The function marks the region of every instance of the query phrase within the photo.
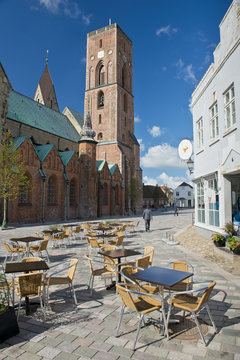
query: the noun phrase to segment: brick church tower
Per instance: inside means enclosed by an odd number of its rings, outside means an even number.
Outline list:
[[[84,112],[86,115],[89,107],[92,121],[92,126],[97,135],[95,136],[98,143],[96,149],[96,154],[97,160],[105,160],[109,163],[117,163],[122,174],[124,182],[125,189],[130,189],[131,179],[136,176],[139,186],[139,192],[136,204],[130,201],[129,191],[125,191],[125,209],[127,210],[131,208],[140,211],[142,207],[142,196],[141,192],[142,184],[142,172],[139,162],[139,144],[134,134],[134,116],[132,54],[132,42],[116,23],[87,34],[87,44],[86,77],[85,106]]]

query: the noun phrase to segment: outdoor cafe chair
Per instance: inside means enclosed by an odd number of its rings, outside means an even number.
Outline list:
[[[151,294],[137,291],[137,285],[134,291],[131,284],[131,290],[128,284],[122,283],[116,284],[116,287],[118,292],[121,298],[122,302],[122,306],[118,323],[116,331],[116,338],[118,335],[125,308],[127,307],[136,312],[136,313],[140,318],[135,338],[133,346],[133,351],[135,351],[136,344],[141,326],[142,322],[144,322],[144,316],[154,311],[160,311],[162,304],[161,302],[153,298]]]
[[[97,238],[92,238],[88,236],[87,235],[87,240],[89,248],[89,254],[91,254],[93,248],[96,252],[98,250],[96,249],[101,249],[101,245],[103,245],[103,242],[98,240]]]
[[[154,247],[150,246],[146,246],[144,249],[144,256],[149,256],[149,266],[152,266],[153,259],[154,253]]]
[[[128,284],[130,289],[132,284],[133,284],[135,288],[137,285],[138,291],[140,291],[153,294],[153,293],[157,293],[159,290],[158,286],[154,286],[146,284],[141,284],[135,279],[131,279],[131,275],[137,272],[138,271],[143,270],[143,268],[136,267],[134,266],[129,266],[129,265],[121,268],[120,273],[122,276],[124,283]]]
[[[51,267],[51,269],[57,266],[64,264],[69,263],[69,265],[64,267],[63,269],[55,271],[52,273],[47,275],[45,279],[44,278],[44,282],[46,289],[46,302],[48,306],[49,298],[49,288],[50,286],[63,285],[68,285],[70,289],[72,295],[74,299],[75,304],[77,305],[77,301],[75,292],[73,284],[74,276],[76,271],[77,265],[79,260],[76,258],[71,258],[70,263],[67,261],[63,263],[60,263]],[[68,270],[67,274],[64,276],[59,276],[62,272],[66,272]]]
[[[37,261],[41,261],[43,260],[39,257],[25,257],[27,258],[23,258],[22,261],[23,262],[32,262]],[[34,273],[39,272],[39,270],[35,270],[33,271],[29,271],[29,273]]]
[[[40,244],[41,245],[33,245],[29,247],[29,250],[30,254],[36,253],[40,254],[44,252],[46,253],[47,260],[49,263],[49,255],[47,249],[48,244],[49,240],[42,240]]]
[[[29,298],[38,296],[40,299],[40,304],[45,320],[45,313],[43,303],[43,287],[42,278],[43,274],[40,272],[36,272],[38,273],[31,273],[17,276],[18,285],[16,289],[19,297],[19,301],[18,308],[17,318],[19,317],[21,302],[22,298],[25,297]]]
[[[119,236],[115,238],[108,241],[109,244],[112,245],[116,246],[118,249],[121,245],[121,247],[124,247],[123,242],[124,238],[123,236]]]
[[[88,255],[85,255],[85,259],[88,261],[90,269],[91,275],[90,273],[90,278],[89,282],[88,287],[90,290],[90,294],[92,297],[94,278],[97,276],[102,277],[104,278],[105,288],[106,286],[106,277],[110,276],[112,281],[112,275],[116,276],[115,263],[114,261],[111,262],[109,258],[105,257],[104,256],[104,261],[103,261],[98,258],[92,258]]]
[[[191,313],[192,317],[195,321],[202,340],[207,347],[207,344],[201,329],[197,316],[199,312],[205,308],[211,321],[215,333],[217,333],[217,329],[212,316],[208,303],[211,293],[216,283],[214,280],[209,286],[201,287],[203,288],[189,290],[175,293],[173,293],[168,301],[169,305],[167,320],[167,324],[168,324],[171,313],[172,306],[184,311],[184,317],[185,315],[185,311]],[[202,293],[202,296],[194,296],[193,293]]]
[[[170,287],[169,288],[165,287],[166,290],[173,291],[184,291],[189,290],[192,288],[193,280],[193,276],[190,277]],[[171,265],[173,270],[176,270],[181,271],[194,273],[194,269],[193,265],[185,261],[174,261],[172,262],[171,262],[167,265]]]
[[[12,242],[4,241],[3,243],[7,251],[7,254],[4,261],[4,265],[6,263],[9,257],[10,257],[10,261],[14,261],[13,260],[16,255],[18,258],[18,260],[20,260],[24,253],[26,249],[25,247],[20,247],[17,242],[18,241],[14,242],[14,239]]]

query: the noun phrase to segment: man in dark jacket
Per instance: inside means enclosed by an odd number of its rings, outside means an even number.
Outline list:
[[[152,213],[150,207],[150,205],[148,205],[146,209],[143,212],[143,218],[145,221],[145,226],[146,232],[149,231],[150,231],[150,222],[152,218]]]

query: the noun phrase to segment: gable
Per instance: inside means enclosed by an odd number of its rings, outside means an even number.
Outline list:
[[[231,149],[231,150],[227,156],[222,164],[221,169],[223,174],[225,172],[235,171],[240,169],[240,153],[236,151],[233,149]]]

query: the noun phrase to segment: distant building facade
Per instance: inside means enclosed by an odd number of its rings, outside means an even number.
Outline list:
[[[240,72],[238,71],[240,62],[240,0],[234,0],[228,10],[220,24],[220,42],[214,52],[214,60],[199,83],[192,95],[191,107],[193,116],[194,144],[194,175],[196,208],[195,209],[195,225],[199,232],[210,234],[214,232],[220,232],[226,222],[233,221],[240,215]]]
[[[175,190],[174,188],[173,196],[174,206],[186,208],[190,208],[194,207],[194,191],[193,187],[185,182],[182,182]]]
[[[163,207],[166,203],[167,205],[167,198],[163,191],[162,191],[160,186],[146,185],[143,184],[143,207],[145,207],[148,205],[149,205],[156,208],[161,207]]]
[[[103,69],[99,72],[99,63],[91,70],[95,75],[94,88],[99,88],[104,94],[104,105],[98,109],[99,89],[94,91],[88,96],[86,90],[85,112],[84,116],[67,106],[60,114],[54,87],[47,63],[38,85],[33,100],[13,90],[1,63],[0,65],[0,139],[3,131],[10,130],[13,136],[16,148],[20,150],[25,164],[26,172],[33,190],[21,189],[18,200],[8,201],[8,222],[12,223],[52,221],[85,218],[110,215],[122,215],[125,209],[131,207],[131,202],[125,193],[132,175],[136,175],[141,183],[141,170],[139,166],[139,145],[134,135],[133,120],[133,104],[131,86],[127,91],[129,98],[124,108],[119,109],[119,93],[126,92],[124,84],[118,85],[118,80],[113,77],[115,85],[109,85],[109,95],[104,87],[108,88],[103,75]],[[106,52],[99,59],[106,69],[110,68],[108,57],[112,55],[111,66],[123,74],[127,69],[123,69],[125,62],[120,67],[120,58],[116,55],[123,37],[129,46],[127,54],[129,64],[131,60],[129,53],[132,49],[130,41],[116,23],[103,29],[104,34],[111,33],[111,43],[107,42],[108,34],[101,40]],[[117,134],[119,130],[127,121],[121,119],[124,113],[129,114],[129,122],[125,130],[125,142],[120,141]],[[90,91],[89,84],[88,66],[92,54],[87,62],[87,73],[86,88]],[[101,131],[107,141],[104,145],[99,137]],[[132,71],[126,75],[126,81],[132,81]],[[100,132],[101,123],[96,123],[102,113],[103,126]],[[91,44],[88,43],[87,55],[92,53]],[[99,84],[97,79],[100,75],[103,83]],[[2,205],[0,199],[0,221],[2,212]],[[116,106],[113,112],[106,110]],[[107,50],[109,45],[112,50],[111,54]],[[113,115],[118,108],[117,116]],[[100,152],[101,145],[105,146]],[[95,132],[92,125],[96,126]],[[98,52],[94,56],[99,57]]]

